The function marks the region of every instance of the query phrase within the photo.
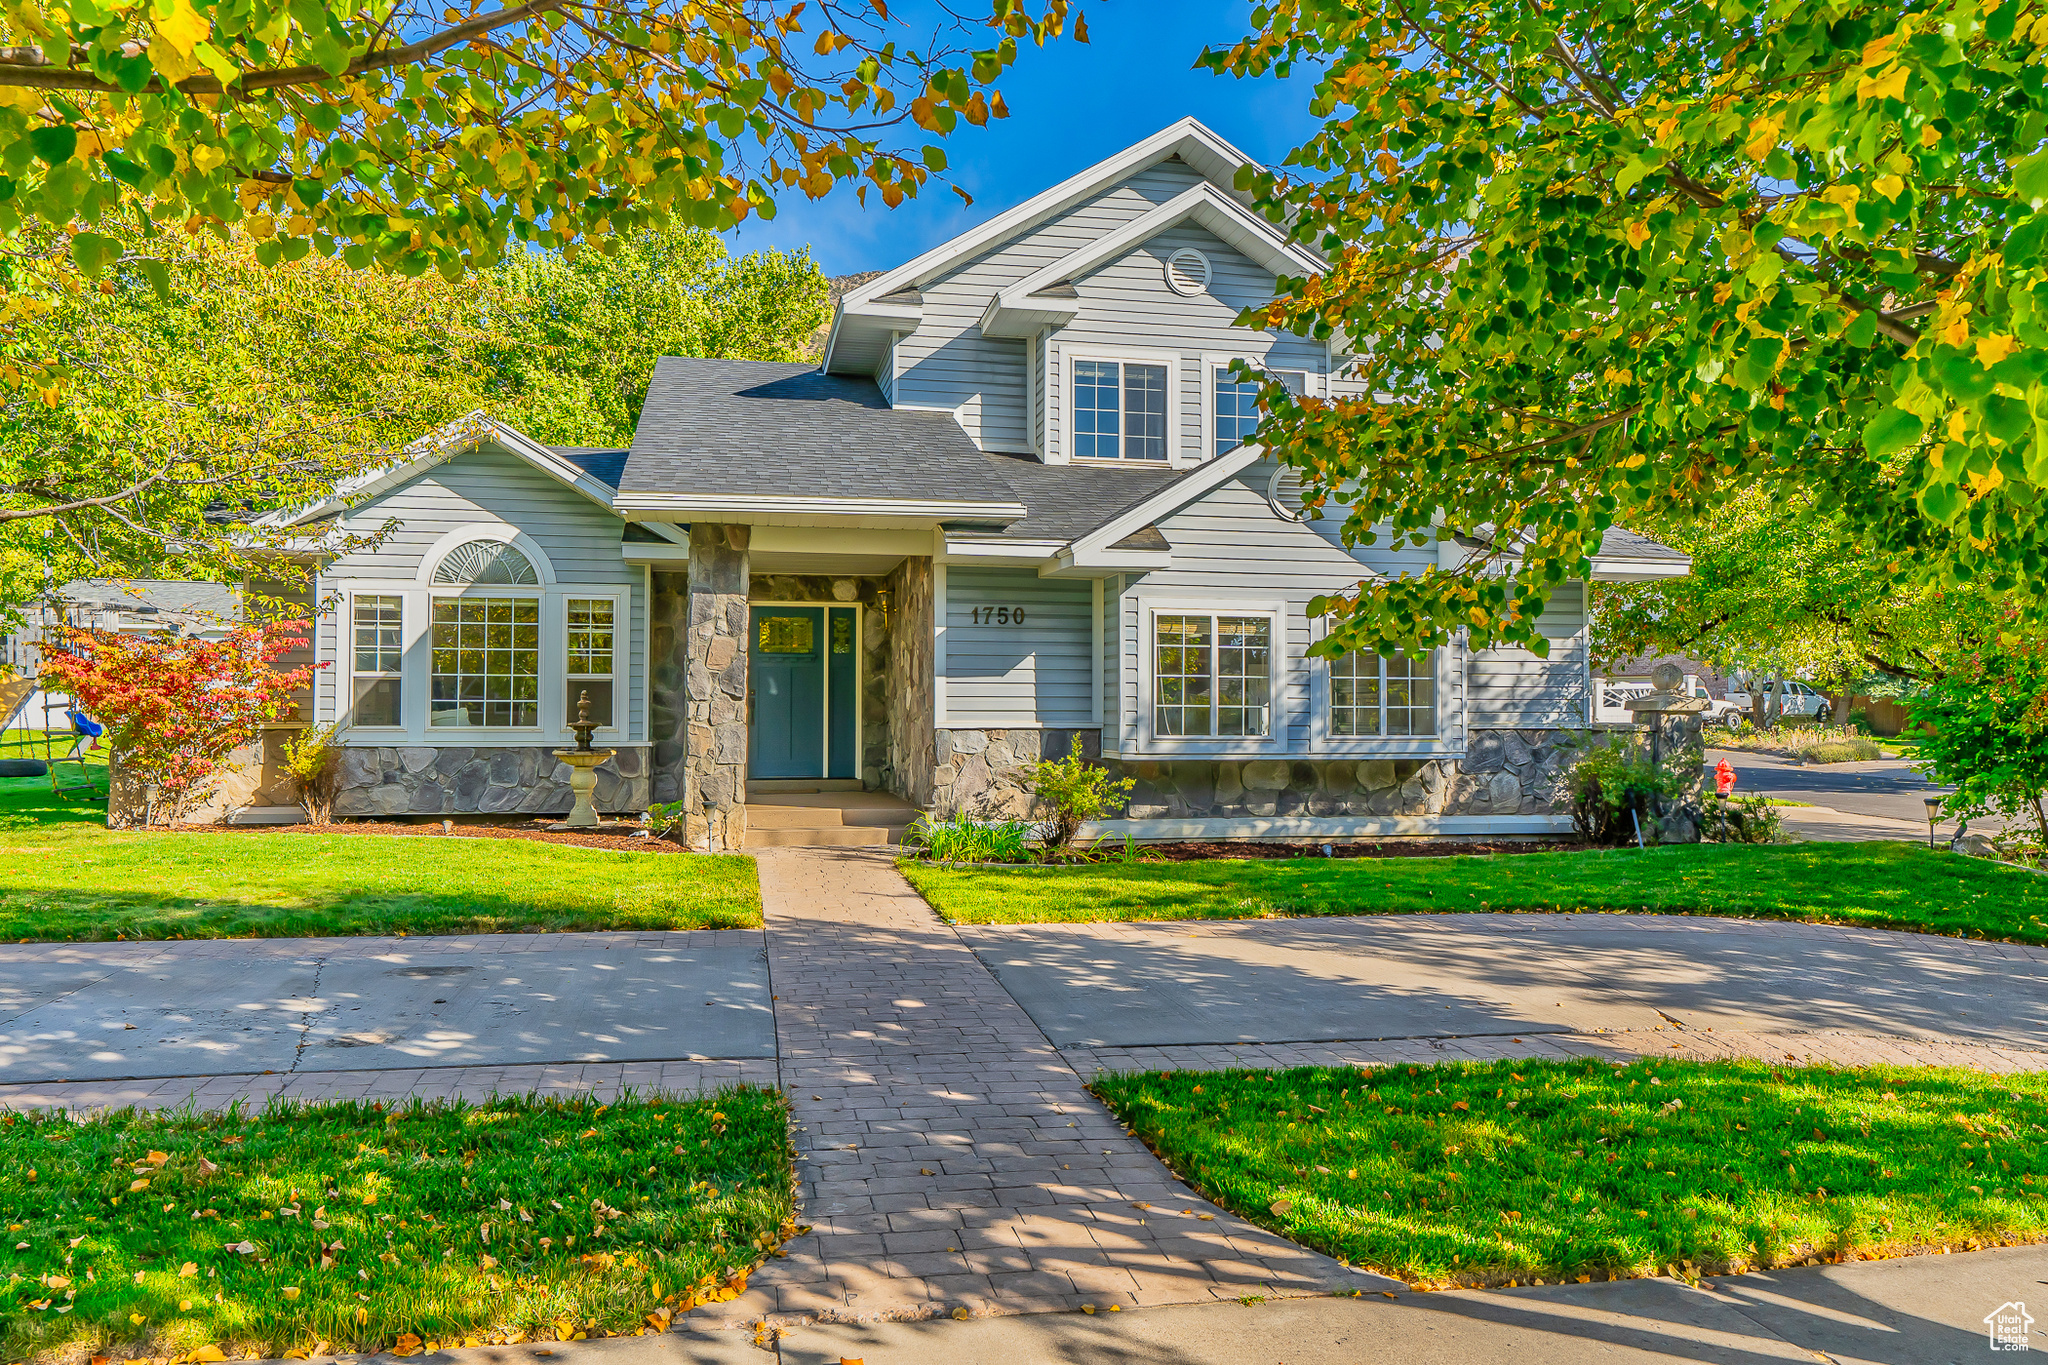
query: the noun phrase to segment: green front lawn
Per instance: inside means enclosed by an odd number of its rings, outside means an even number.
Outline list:
[[[484,1105],[274,1105],[262,1114],[117,1114],[81,1121],[43,1111],[0,1118],[0,1278],[0,1360],[133,1358],[202,1352],[200,1358],[338,1353],[633,1333],[695,1303],[733,1296],[753,1263],[795,1231],[785,1105],[773,1091],[737,1088],[703,1100],[497,1101]]]
[[[1577,910],[1688,913],[1794,919],[2036,943],[2048,942],[2048,878],[1903,842],[1672,846],[1659,849],[1418,858],[1226,860],[1069,866],[944,868],[904,861],[904,874],[944,918],[963,923],[1153,920],[1439,911]]]
[[[261,833],[109,832],[103,808],[56,801],[45,778],[0,780],[0,940],[143,939],[749,927],[762,923],[758,884],[751,858],[591,850],[524,840]]]
[[[1425,1287],[1702,1274],[2048,1237],[2047,1076],[1916,1068],[1793,1069],[1752,1062],[1521,1061],[1410,1067],[1123,1074],[1098,1078],[1092,1088],[1180,1175],[1209,1198],[1281,1234],[1342,1260]]]

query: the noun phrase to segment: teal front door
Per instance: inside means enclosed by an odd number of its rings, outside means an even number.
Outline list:
[[[826,728],[826,652],[825,607],[757,606],[752,608],[750,636],[750,695],[749,776],[762,779],[821,778],[825,776]]]
[[[759,779],[851,779],[860,775],[857,736],[859,717],[859,611],[854,606],[756,605],[750,610],[749,777]]]

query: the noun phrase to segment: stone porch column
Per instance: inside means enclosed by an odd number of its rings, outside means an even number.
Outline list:
[[[687,841],[692,848],[707,852],[738,852],[746,843],[745,783],[748,731],[749,534],[747,526],[692,524],[690,539],[686,660],[688,717],[684,764]]]

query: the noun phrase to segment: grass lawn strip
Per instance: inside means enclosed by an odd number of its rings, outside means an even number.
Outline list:
[[[325,1354],[633,1334],[701,1302],[735,1297],[750,1267],[794,1232],[791,1163],[784,1104],[773,1091],[739,1087],[706,1099],[510,1100],[478,1105],[274,1104],[260,1114],[116,1114],[83,1120],[37,1111],[0,1118],[0,1278],[0,1360],[55,1359]]]
[[[762,917],[755,864],[746,856],[652,855],[565,847],[520,840],[434,840],[333,835],[239,837],[214,833],[114,833],[105,829],[103,808],[56,801],[45,779],[0,780],[0,940],[90,940],[730,928],[759,926]]]
[[[1704,1274],[2038,1240],[2048,1235],[2043,1138],[2048,1117],[2048,1078],[1920,1068],[1778,1068],[1755,1062],[1520,1061],[1408,1067],[1121,1074],[1097,1078],[1093,1090],[1186,1181],[1211,1199],[1270,1229],[1341,1260],[1427,1288]]]
[[[961,924],[1251,918],[1271,916],[1508,910],[1658,912],[1784,919],[2048,944],[2048,880],[1997,864],[1900,842],[1808,843],[1772,846],[1696,845],[1659,848],[1416,859],[1275,859],[1032,867],[940,867],[904,861],[903,873],[944,918]]]

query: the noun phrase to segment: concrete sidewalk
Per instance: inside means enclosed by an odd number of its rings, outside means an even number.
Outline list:
[[[1591,1360],[1623,1365],[1759,1365],[1820,1360],[1838,1365],[1948,1365],[1987,1358],[1986,1316],[2004,1305],[2048,1300],[2048,1249],[2034,1246],[1722,1277],[1693,1288],[1666,1278],[1508,1290],[1285,1299],[1094,1313],[1056,1313],[951,1321],[797,1325],[776,1332],[697,1332],[580,1343],[458,1350],[415,1360],[415,1365],[527,1365],[544,1357],[574,1365],[1202,1365],[1355,1365],[1369,1360],[1431,1365],[1510,1361],[1525,1365],[1572,1365]],[[2048,1347],[2048,1327],[2032,1343]]]

